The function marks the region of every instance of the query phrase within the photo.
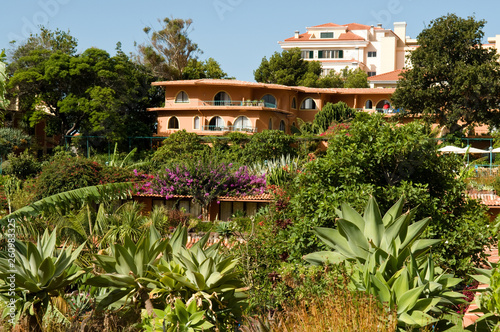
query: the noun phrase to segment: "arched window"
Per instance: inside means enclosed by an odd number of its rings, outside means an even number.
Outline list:
[[[372,100],[367,100],[365,104],[365,109],[371,109],[373,108],[373,104]]]
[[[263,96],[262,99],[264,102],[265,107],[274,108],[276,108],[277,104],[276,99],[275,97],[269,94],[267,94]]]
[[[273,125],[272,118],[270,118],[269,121],[268,125],[268,129],[271,130],[273,129]]]
[[[284,120],[281,120],[279,126],[279,130],[280,130],[284,132],[285,132],[285,128],[286,129]]]
[[[304,100],[301,105],[301,109],[317,109],[315,101],[311,98],[308,98]]]
[[[200,129],[200,118],[197,116],[196,116],[193,121],[193,129]]]
[[[178,93],[175,100],[176,103],[189,103],[189,98],[186,92],[182,91]]]
[[[212,118],[209,123],[209,130],[216,131],[220,131],[224,129],[224,122],[222,118],[218,116],[216,116]]]
[[[384,99],[384,100],[379,101],[376,106],[376,109],[378,112],[389,113],[391,112],[391,105],[389,101]]]
[[[168,124],[168,129],[179,129],[179,122],[177,118],[177,117],[174,116],[170,118]]]
[[[214,104],[217,106],[222,106],[229,105],[231,101],[230,97],[229,96],[226,92],[222,91],[216,94],[214,98]]]
[[[293,96],[292,101],[291,107],[294,109],[298,108],[297,107],[296,102],[296,98],[294,97]]]
[[[234,122],[233,126],[235,131],[244,131],[248,130],[252,128],[252,126],[251,122],[248,117],[244,116],[239,116]]]

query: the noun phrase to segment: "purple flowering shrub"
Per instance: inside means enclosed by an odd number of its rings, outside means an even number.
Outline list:
[[[140,194],[155,194],[163,196],[168,199],[176,195],[187,195],[192,197],[192,201],[200,205],[205,212],[209,204],[219,196],[250,195],[263,193],[266,186],[265,175],[259,176],[251,174],[245,165],[237,169],[233,169],[231,164],[198,161],[190,165],[179,165],[174,168],[167,168],[164,173],[161,173],[153,177],[149,177],[135,172],[136,176],[144,178],[141,187],[136,188]]]

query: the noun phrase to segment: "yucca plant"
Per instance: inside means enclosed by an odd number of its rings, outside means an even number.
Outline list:
[[[73,250],[72,246],[56,249],[56,229],[51,234],[46,230],[41,238],[38,238],[37,244],[19,242],[15,242],[15,250],[13,257],[9,256],[0,258],[0,279],[9,280],[9,284],[1,284],[0,291],[4,300],[12,297],[10,291],[11,283],[15,283],[15,293],[21,305],[18,311],[18,316],[25,314],[28,318],[28,330],[33,331],[41,331],[41,323],[50,301],[55,303],[53,299],[63,297],[65,288],[75,282],[84,271],[74,264],[82,249],[84,244]],[[15,266],[11,263],[15,261]]]
[[[143,326],[147,332],[187,332],[206,331],[214,326],[205,319],[205,310],[199,310],[196,304],[196,301],[192,301],[186,306],[180,299],[176,299],[173,309],[169,304],[165,310],[154,309],[155,317],[143,315],[143,319],[145,322]]]
[[[401,329],[423,327],[438,320],[436,316],[447,310],[446,305],[464,302],[461,295],[450,290],[462,280],[445,273],[437,274],[430,256],[426,255],[432,246],[441,240],[418,239],[429,222],[429,217],[411,224],[416,209],[402,213],[404,199],[402,198],[382,216],[373,196],[368,202],[363,216],[346,204],[342,205],[336,229],[324,228],[317,228],[313,231],[333,251],[317,252],[308,255],[304,258],[312,264],[332,263],[347,261],[353,264],[355,272],[352,277],[352,283],[357,289],[369,292],[392,309],[397,307],[398,323]]]

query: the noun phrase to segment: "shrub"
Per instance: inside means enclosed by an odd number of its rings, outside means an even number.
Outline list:
[[[30,177],[33,177],[40,172],[42,168],[40,162],[36,159],[34,155],[27,150],[19,155],[12,153],[8,155],[8,161],[3,171],[8,175],[12,175],[22,180],[24,180]]]

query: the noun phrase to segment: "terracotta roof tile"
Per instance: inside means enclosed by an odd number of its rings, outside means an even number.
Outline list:
[[[304,33],[299,35],[299,38],[291,37],[284,40],[286,41],[301,41],[310,40],[311,34],[307,33]]]
[[[491,207],[500,207],[500,196],[499,196],[494,193],[468,193],[468,197],[479,200],[485,205]]]
[[[332,23],[325,23],[327,24],[316,25],[318,26],[314,26],[311,28],[315,28],[330,27],[342,27],[342,25],[340,25]]]
[[[403,71],[404,70],[401,69],[397,70],[381,74],[368,77],[368,81],[397,81],[400,79],[400,75]]]
[[[349,30],[368,30],[372,27],[371,26],[357,23],[351,23],[344,25],[347,26]]]
[[[348,31],[349,32],[343,33],[338,37],[338,40],[360,40],[364,41],[365,39],[362,37],[352,32]]]

